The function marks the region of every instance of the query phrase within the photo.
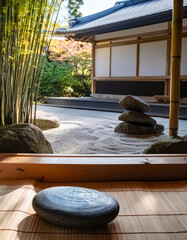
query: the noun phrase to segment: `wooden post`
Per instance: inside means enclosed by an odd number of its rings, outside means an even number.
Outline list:
[[[170,96],[170,103],[169,124],[169,135],[172,136],[177,136],[178,134],[178,123],[179,115],[180,95],[180,68],[181,58],[182,26],[182,18],[183,4],[183,0],[173,0],[173,10],[172,31],[172,46],[171,67],[171,75]]]
[[[139,44],[140,37],[138,37],[137,40],[138,41],[137,46],[136,61],[136,75],[138,78],[139,74],[139,70],[140,58],[140,42]]]
[[[96,82],[94,78],[95,78],[95,39],[93,35],[92,42],[92,94],[95,94],[96,92]]]
[[[111,44],[112,42],[110,40],[110,54],[109,58],[110,56],[109,69],[109,77],[111,77],[111,73],[112,63],[112,49]]]
[[[171,22],[168,22],[168,31],[169,39],[167,41],[167,47],[166,62],[166,76],[168,77],[170,75],[171,59]],[[166,79],[165,82],[164,95],[169,95],[170,93],[170,79]]]

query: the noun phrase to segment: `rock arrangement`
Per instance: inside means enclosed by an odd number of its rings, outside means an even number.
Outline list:
[[[144,113],[150,111],[150,107],[149,104],[142,100],[136,97],[129,95],[121,99],[119,103],[122,107],[126,109],[126,111],[121,114],[118,118],[122,122],[117,125],[114,130],[115,132],[128,134],[139,135],[146,135],[159,134],[163,132],[164,130],[164,126],[159,124],[152,118],[146,114]]]

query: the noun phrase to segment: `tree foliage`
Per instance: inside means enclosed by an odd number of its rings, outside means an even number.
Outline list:
[[[41,80],[39,92],[39,96],[42,100],[44,96],[45,97],[54,96],[58,97],[62,96],[64,93],[64,89],[68,87],[66,86],[71,86],[73,80],[71,72],[71,66],[66,65],[62,65],[54,61],[47,60],[45,65],[44,68],[43,74]]]
[[[79,10],[80,6],[83,5],[83,0],[68,0],[68,6],[67,4],[68,12],[68,18],[70,19],[80,17],[82,16],[82,14]]]
[[[39,80],[43,71],[39,71],[39,65],[41,65],[42,55],[46,47],[49,43],[49,33],[53,33],[56,19],[55,14],[57,17],[62,0],[0,0],[0,125],[4,125],[16,123],[32,122],[32,105],[38,90]]]
[[[59,96],[89,96],[91,91],[91,44],[87,43],[78,42],[73,40],[52,40],[49,50],[48,61],[44,69],[44,72],[41,80],[40,91],[40,97]]]
[[[66,61],[70,61],[73,57],[77,55],[81,55],[88,54],[89,57],[91,57],[91,44],[89,43],[84,42],[76,41],[72,39],[68,40],[58,40],[52,39],[48,52],[49,56],[47,57],[52,61],[56,61],[60,63]]]

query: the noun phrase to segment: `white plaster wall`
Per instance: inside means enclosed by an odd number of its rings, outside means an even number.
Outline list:
[[[96,49],[95,54],[95,76],[98,77],[107,77],[109,76],[109,72],[110,56],[110,48],[108,47],[106,48],[102,48]]]
[[[114,77],[132,76],[136,76],[136,57],[137,45],[133,44],[133,45],[120,46],[112,47],[112,51],[111,76]]]
[[[183,38],[182,41],[182,46],[181,61],[181,75],[187,75],[187,38]]]
[[[158,42],[144,43],[140,44],[140,64],[139,75],[142,76],[164,76],[166,72],[166,55],[167,45],[167,41],[156,41]]]
[[[109,33],[96,35],[95,38],[96,41],[101,40],[114,38],[126,36],[130,35],[139,34],[150,32],[164,30],[168,28],[168,22],[164,22],[166,23],[153,24],[153,25],[146,26],[130,29],[119,31],[117,31]]]

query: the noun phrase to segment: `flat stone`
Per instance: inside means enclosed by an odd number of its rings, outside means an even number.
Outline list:
[[[174,137],[164,140],[161,140],[156,142],[145,149],[143,153],[146,154],[186,154],[187,152],[187,135],[182,137],[178,137],[174,138]]]
[[[122,107],[128,110],[131,110],[143,112],[148,112],[150,111],[150,107],[149,104],[137,97],[129,95],[125,96],[123,99],[119,100],[121,101],[119,102]]]
[[[126,111],[121,114],[118,118],[120,121],[123,121],[131,123],[138,123],[142,124],[155,126],[156,125],[156,121],[152,118],[146,114],[142,113],[143,112],[136,111],[130,110],[132,111]]]
[[[53,153],[53,151],[51,145],[42,132],[39,128],[31,124],[14,124],[12,125],[7,126],[3,127],[0,127],[0,153]]]
[[[89,228],[98,227],[106,224],[112,221],[118,215],[119,209],[119,205],[117,201],[113,198],[107,194],[94,190],[85,188],[75,187],[53,187],[41,191],[34,197],[33,202],[33,207],[37,214],[46,220],[50,222],[64,227],[77,228]]]
[[[42,130],[46,130],[59,127],[60,125],[60,124],[59,120],[55,119],[49,119],[41,118],[37,118],[35,122],[35,126],[36,126]]]
[[[164,131],[164,127],[165,126],[156,124],[155,126],[149,126],[134,124],[133,123],[121,122],[115,127],[114,131],[119,133],[123,133],[131,135],[150,135],[159,134],[163,132]]]

